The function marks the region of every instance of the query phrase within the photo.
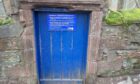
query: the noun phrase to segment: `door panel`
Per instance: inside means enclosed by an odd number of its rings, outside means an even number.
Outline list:
[[[38,74],[39,76],[40,84],[82,84],[83,81],[85,77],[86,67],[86,62],[87,46],[89,18],[89,13],[85,12],[56,12],[58,13],[53,12],[52,12],[39,11],[35,12],[35,30],[36,42],[37,62]],[[57,29],[55,32],[55,26],[53,30],[50,30],[49,20],[46,18],[50,15],[57,15],[59,14],[60,17],[61,15],[66,16],[73,15],[75,21],[71,22],[70,24],[71,27],[74,27],[74,29],[72,30],[68,30],[63,28],[62,30],[60,29],[61,30]],[[67,21],[71,21],[71,19],[72,18],[67,18],[70,19],[70,20]]]
[[[72,69],[73,65],[71,60],[74,60],[72,59],[73,55],[72,57],[73,53],[72,54],[73,50],[73,44],[72,40],[73,36],[72,37],[72,32],[62,32],[63,36],[62,34],[62,63],[63,71],[62,69],[63,75],[62,73],[63,78],[71,78],[72,72],[73,72]]]

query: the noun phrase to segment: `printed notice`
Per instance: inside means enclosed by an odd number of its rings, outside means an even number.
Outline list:
[[[75,30],[76,24],[76,15],[72,14],[50,14],[47,16],[48,28],[50,31],[71,31]]]

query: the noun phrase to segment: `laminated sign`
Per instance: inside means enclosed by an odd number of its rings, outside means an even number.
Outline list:
[[[74,14],[49,14],[48,16],[47,14],[47,19],[48,27],[49,31],[74,31],[76,27],[76,15]]]

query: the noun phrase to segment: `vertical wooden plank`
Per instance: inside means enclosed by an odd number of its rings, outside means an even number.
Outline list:
[[[52,32],[48,32],[50,33],[50,40],[49,38],[50,44],[50,53],[49,51],[50,55],[50,62],[51,74],[50,79],[53,79],[54,77],[54,73],[53,60],[54,59],[53,54],[54,54],[53,47],[53,33]],[[47,40],[46,39],[46,41],[47,41]]]
[[[61,32],[51,31],[50,31],[52,34],[52,49],[53,53],[52,57],[53,63],[52,65],[53,69],[53,75],[54,77],[52,78],[56,79],[60,79],[61,77],[62,68],[61,57]]]
[[[41,65],[40,63],[41,68],[41,72],[42,76],[41,79],[48,78],[50,78],[52,75],[51,58],[51,50],[50,52],[51,45],[50,47],[51,43],[50,32],[46,32],[49,31],[47,29],[47,25],[45,25],[46,23],[46,14],[44,13],[39,13],[39,22],[40,36],[39,34],[40,40],[39,38],[40,44],[40,53]]]
[[[65,79],[70,79],[70,75],[72,74],[72,61],[74,60],[71,59],[72,55],[73,51],[72,53],[73,49],[72,47],[71,49],[72,37],[72,32],[70,31],[66,31],[62,32],[62,66],[63,68],[62,73],[63,77],[62,75],[63,79],[67,78]]]
[[[82,70],[81,65],[82,67],[82,63],[83,51],[84,53],[83,48],[83,36],[82,32],[83,28],[82,26],[84,26],[81,24],[85,24],[81,21],[83,20],[80,20],[79,16],[80,18],[80,15],[78,15],[78,20],[77,25],[79,26],[78,27],[74,33],[73,37],[74,35],[73,40],[74,40],[73,43],[73,49],[74,47],[72,59],[73,61],[73,68],[72,77],[73,79],[80,78],[80,75],[82,75],[78,73],[81,73],[81,68]],[[79,22],[81,23],[79,24],[78,25]]]
[[[82,75],[84,75],[86,63],[86,57],[87,45],[88,29],[88,23],[89,17],[88,13],[80,13],[78,14],[77,15],[77,27],[73,34],[73,50],[74,48],[73,52],[74,50],[73,55],[73,65],[74,63],[73,68],[74,66],[73,70],[73,74],[72,78],[78,78],[80,79]]]
[[[85,20],[84,24],[85,22],[87,23],[85,24],[84,25],[83,33],[84,37],[83,35],[84,40],[83,41],[83,45],[86,45],[82,48],[84,49],[82,60],[82,64],[81,71],[82,69],[81,74],[83,81],[86,77],[86,73],[87,59],[87,53],[88,45],[88,41],[89,27],[89,22],[90,14],[88,14],[90,13],[86,14],[85,18],[84,22]]]

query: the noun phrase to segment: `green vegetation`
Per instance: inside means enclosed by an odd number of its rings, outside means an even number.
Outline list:
[[[0,26],[5,25],[12,24],[14,22],[12,18],[8,17],[6,18],[0,18]]]
[[[109,10],[108,14],[105,16],[104,21],[109,25],[121,25],[128,26],[132,24],[132,23],[136,23],[140,22],[140,9],[138,8],[134,8],[136,9],[123,10],[117,11]]]

